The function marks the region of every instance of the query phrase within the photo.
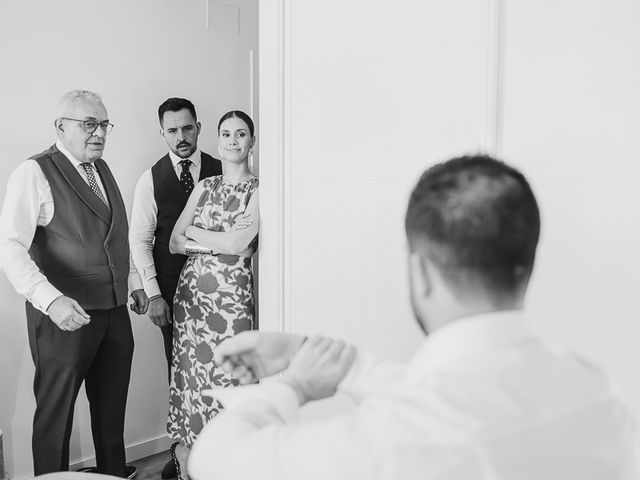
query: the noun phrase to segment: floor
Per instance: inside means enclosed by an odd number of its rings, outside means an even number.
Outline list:
[[[161,472],[164,466],[171,458],[170,453],[166,451],[141,459],[129,463],[138,468],[138,473],[135,480],[157,480],[161,479]]]

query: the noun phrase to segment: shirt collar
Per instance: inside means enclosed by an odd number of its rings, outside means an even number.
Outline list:
[[[67,150],[59,139],[56,142],[56,146],[61,153],[67,157],[67,158],[72,164],[75,168],[79,168],[82,162],[75,157]],[[94,162],[89,162],[92,163]]]
[[[437,370],[443,366],[476,355],[520,342],[534,336],[530,323],[525,312],[521,310],[509,310],[471,316],[454,321],[440,328],[429,335],[412,359],[409,368],[410,376],[423,376],[425,372]]]
[[[190,157],[184,159],[178,156],[170,150],[169,155],[173,165],[174,169],[178,167],[179,162],[183,160],[190,160],[195,166],[199,166],[201,161],[201,150],[197,149]]]

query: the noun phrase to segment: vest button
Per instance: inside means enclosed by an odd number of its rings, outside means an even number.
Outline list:
[[[111,267],[115,267],[115,263],[112,262],[111,265]]]

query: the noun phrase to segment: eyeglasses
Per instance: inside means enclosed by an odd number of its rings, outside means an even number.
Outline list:
[[[76,121],[81,123],[83,129],[86,133],[93,134],[97,130],[98,126],[102,128],[107,136],[110,134],[114,126],[114,125],[105,120],[106,121],[101,122],[97,122],[92,120],[84,120],[65,117],[61,117],[61,119],[66,120]]]

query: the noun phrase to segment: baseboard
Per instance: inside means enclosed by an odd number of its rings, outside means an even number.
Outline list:
[[[166,435],[155,438],[151,439],[125,447],[127,463],[129,462],[137,460],[168,450],[173,441]],[[88,466],[95,466],[96,462],[95,457],[91,457],[84,460],[73,462],[70,466],[71,471]]]
[[[313,402],[307,405],[301,413],[301,418],[306,420],[324,418],[332,414],[341,413],[345,413],[351,410],[354,404],[352,399],[342,394],[339,394],[329,399],[319,402]],[[127,463],[144,458],[168,450],[173,441],[166,435],[162,435],[139,443],[130,445],[125,447]],[[74,461],[70,465],[70,471],[89,466],[95,466],[96,462],[94,456],[83,460]]]

